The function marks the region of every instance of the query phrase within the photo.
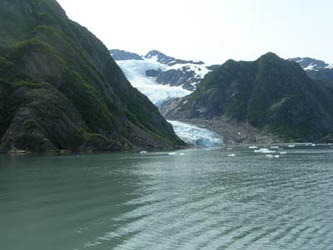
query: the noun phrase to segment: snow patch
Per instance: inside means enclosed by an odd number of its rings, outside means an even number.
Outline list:
[[[193,71],[195,74],[195,78],[200,78],[202,79],[206,74],[210,72],[210,71],[206,66],[205,64],[200,64],[202,65],[188,63],[186,64],[176,64],[167,68],[170,70],[172,69],[176,70],[191,71]]]
[[[333,69],[333,64],[331,64],[325,67],[325,68],[329,69]]]
[[[316,70],[317,64],[312,63],[310,64],[306,67],[303,69],[306,71],[318,71],[317,68]]]

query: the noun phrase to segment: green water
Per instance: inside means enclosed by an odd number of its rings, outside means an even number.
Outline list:
[[[244,147],[230,150],[220,149],[183,150],[172,156],[167,153],[79,155],[73,156],[15,156],[0,155],[0,250],[42,250],[107,249],[251,249],[255,250],[266,249],[272,250],[277,249],[332,249],[333,243],[333,148],[329,146],[305,147],[298,146],[294,148],[279,149],[276,153],[280,158],[269,158],[265,155]],[[280,155],[278,151],[286,151],[287,155]],[[227,156],[235,153],[234,157]]]

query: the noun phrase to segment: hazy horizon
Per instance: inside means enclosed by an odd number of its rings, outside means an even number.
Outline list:
[[[323,0],[315,2],[309,0],[281,1],[247,0],[243,1],[209,0],[203,2],[198,0],[170,1],[156,1],[150,0],[136,1],[124,0],[111,3],[105,0],[100,0],[96,2],[85,0],[79,2],[72,0],[58,0],[70,18],[86,27],[98,37],[110,49],[121,49],[142,55],[153,49],[158,50],[170,56],[183,59],[201,60],[211,64],[220,64],[228,59],[243,60],[254,60],[268,52],[273,52],[284,58],[301,57],[311,57],[333,64],[333,53],[330,48],[333,42],[333,34],[331,30],[333,2],[328,0]]]

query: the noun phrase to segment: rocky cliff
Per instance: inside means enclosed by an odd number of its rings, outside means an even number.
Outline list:
[[[19,149],[39,152],[43,151],[64,149],[77,150],[125,150],[139,148],[162,148],[173,147],[184,144],[174,133],[171,125],[166,122],[157,109],[147,98],[131,86],[120,69],[111,57],[106,47],[92,34],[86,29],[68,18],[63,10],[55,0],[0,0],[0,128],[1,150]]]

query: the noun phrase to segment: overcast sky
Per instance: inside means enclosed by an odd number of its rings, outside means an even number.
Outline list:
[[[58,0],[70,18],[85,26],[104,42],[107,47],[126,50],[140,54],[145,54],[152,49],[156,49],[166,54],[177,58],[186,59],[202,60],[208,63],[222,63],[228,59],[243,60],[254,60],[264,53],[271,51],[284,58],[307,56],[333,63],[333,0],[189,0],[89,0]]]

